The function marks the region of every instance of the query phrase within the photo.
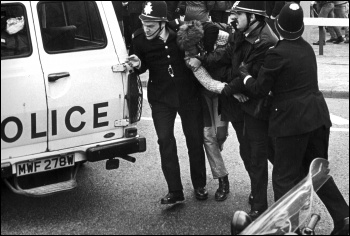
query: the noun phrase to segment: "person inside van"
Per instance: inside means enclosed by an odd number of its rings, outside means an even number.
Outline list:
[[[25,21],[23,16],[19,17],[7,17],[2,15],[1,18],[1,57],[11,56],[25,54],[23,53],[29,52],[28,37],[23,30],[25,25]]]

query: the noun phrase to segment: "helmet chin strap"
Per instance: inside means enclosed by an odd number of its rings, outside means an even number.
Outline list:
[[[152,37],[156,34],[159,34],[164,28],[163,26],[161,29],[161,26],[162,22],[159,22],[159,28],[152,34],[147,37]]]
[[[257,21],[255,18],[252,22],[251,19],[251,13],[246,13],[247,19],[247,23],[248,21],[247,25],[243,31],[244,32],[246,32],[253,24],[257,22]]]

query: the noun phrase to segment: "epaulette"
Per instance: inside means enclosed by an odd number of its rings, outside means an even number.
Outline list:
[[[281,40],[278,40],[275,45],[270,48],[270,49],[275,48],[276,48]]]
[[[143,28],[140,28],[136,30],[132,35],[132,39],[133,39],[143,34],[144,34],[144,32]]]
[[[181,26],[186,22],[179,20],[181,19],[174,19],[174,20],[167,23],[167,26],[175,32],[178,32],[180,27]]]
[[[254,42],[254,44],[256,44],[260,43],[261,39],[262,38],[258,37],[257,38]]]

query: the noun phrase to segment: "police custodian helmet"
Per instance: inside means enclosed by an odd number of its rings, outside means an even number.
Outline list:
[[[144,5],[144,8],[142,14],[138,17],[143,21],[163,21],[168,22],[167,15],[167,6],[165,1],[146,1]]]
[[[264,1],[236,1],[232,7],[230,12],[232,13],[237,12],[242,12],[260,15],[267,17],[266,10],[266,2]]]
[[[304,31],[304,27],[303,18],[304,16],[303,11],[300,5],[295,3],[289,3],[284,6],[281,11],[275,22],[276,28],[279,34],[284,38],[289,40],[293,40],[297,39],[302,35]]]

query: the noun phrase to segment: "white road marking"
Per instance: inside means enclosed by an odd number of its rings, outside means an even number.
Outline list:
[[[151,121],[154,120],[150,117],[141,117],[141,120]]]
[[[334,114],[330,114],[330,119],[331,117],[332,124],[339,125],[349,125],[349,120],[343,118],[335,115]],[[331,127],[330,131],[337,132],[349,132],[349,128],[339,128]]]
[[[141,117],[141,120],[149,121],[153,121],[153,118],[151,117]],[[176,118],[175,121],[177,123],[181,123],[181,119],[180,118]]]
[[[343,118],[335,115],[334,114],[330,114],[330,117],[333,124],[342,125],[349,125],[349,120]]]
[[[349,132],[349,128],[335,128],[331,127],[330,131],[335,132]],[[152,117],[141,117],[141,120],[149,121],[153,121]],[[178,118],[174,121],[177,123],[181,123],[181,119]]]
[[[349,120],[343,118],[335,115],[334,114],[330,114],[330,117],[333,124],[340,125],[349,125]],[[331,131],[336,132],[349,132],[349,128],[335,128],[331,127]],[[143,89],[143,93],[144,95],[143,97],[146,101],[147,99],[147,89]],[[154,120],[151,118],[153,117],[142,117],[141,120],[150,121]],[[181,119],[179,118],[177,118],[174,122],[181,123]]]
[[[330,131],[339,132],[349,132],[349,128],[333,128],[331,127]]]

